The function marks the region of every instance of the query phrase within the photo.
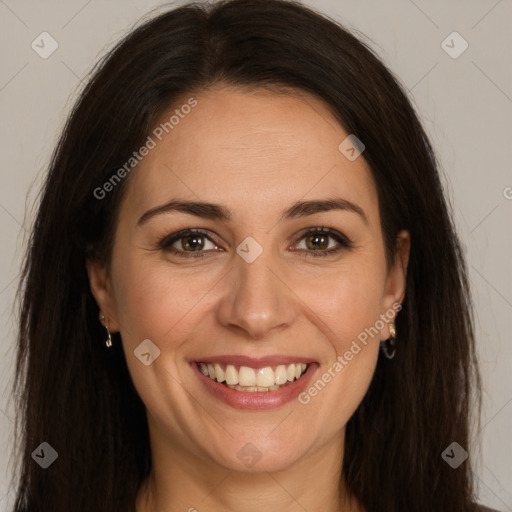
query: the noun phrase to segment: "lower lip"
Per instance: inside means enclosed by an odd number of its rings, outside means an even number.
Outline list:
[[[318,366],[316,363],[310,363],[305,373],[299,379],[281,387],[275,391],[251,392],[247,392],[235,390],[204,375],[200,370],[197,363],[192,362],[191,365],[196,374],[209,392],[223,402],[238,409],[257,410],[269,409],[278,407],[297,398],[300,393],[307,387],[312,375]]]

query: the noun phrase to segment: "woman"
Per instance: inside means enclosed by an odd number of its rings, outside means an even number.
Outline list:
[[[164,512],[181,510],[436,511],[486,510],[475,505],[470,444],[471,410],[480,406],[480,379],[475,355],[470,296],[464,260],[439,179],[434,152],[402,88],[377,57],[345,29],[297,3],[277,0],[233,0],[212,5],[192,4],[168,11],[134,30],[99,64],[72,112],[52,160],[27,256],[23,281],[16,391],[20,391],[21,473],[15,511],[109,511]]]

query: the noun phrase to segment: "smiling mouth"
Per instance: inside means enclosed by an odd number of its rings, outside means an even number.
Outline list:
[[[303,363],[294,363],[285,365],[269,366],[261,368],[254,368],[246,366],[238,366],[230,364],[212,363],[207,363],[199,362],[197,365],[201,372],[212,380],[235,390],[245,392],[258,392],[275,391],[301,378],[307,371],[309,364]]]

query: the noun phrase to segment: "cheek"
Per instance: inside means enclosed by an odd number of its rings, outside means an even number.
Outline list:
[[[123,258],[117,275],[116,300],[117,312],[124,340],[130,344],[139,342],[146,338],[153,339],[160,346],[163,340],[167,336],[181,332],[188,322],[188,317],[195,308],[201,309],[201,298],[209,287],[202,274],[201,278],[198,272],[187,272],[172,270],[168,262],[135,256]]]
[[[172,272],[168,263],[153,261],[136,254],[122,258],[117,267],[115,296],[117,312],[127,364],[136,389],[149,410],[155,412],[166,425],[178,429],[176,417],[169,411],[177,411],[183,404],[184,379],[179,359],[180,349],[192,336],[197,325],[202,309],[205,281],[192,273]],[[145,366],[133,355],[143,341],[148,339],[160,349],[156,363]]]
[[[333,272],[311,280],[309,292],[304,291],[307,304],[328,328],[326,332],[337,352],[345,351],[352,341],[368,328],[375,325],[381,311],[384,281],[384,275],[376,271],[377,265],[346,264]]]
[[[310,402],[315,414],[323,418],[327,415],[333,417],[332,430],[346,423],[364,397],[373,376],[378,357],[380,337],[379,324],[385,275],[379,272],[377,263],[364,265],[359,261],[357,265],[348,264],[329,276],[316,279],[313,293],[308,294],[308,305],[321,322],[316,323],[326,326],[323,330],[329,344],[328,358],[319,369],[304,397],[302,403]]]

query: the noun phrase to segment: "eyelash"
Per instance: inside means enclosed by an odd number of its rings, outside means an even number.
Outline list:
[[[340,244],[336,249],[312,251],[313,250],[299,250],[303,257],[323,257],[335,255],[344,249],[349,249],[353,247],[352,242],[345,236],[329,228],[325,228],[323,227],[312,228],[301,235],[299,241],[312,234],[323,234],[328,235],[334,239]],[[216,245],[217,245],[208,235],[205,231],[198,229],[185,229],[165,237],[160,240],[158,244],[158,248],[165,251],[169,251],[174,255],[184,258],[202,258],[206,256],[205,253],[210,251],[198,251],[196,252],[184,251],[171,247],[174,242],[188,235],[197,234],[202,235]]]

